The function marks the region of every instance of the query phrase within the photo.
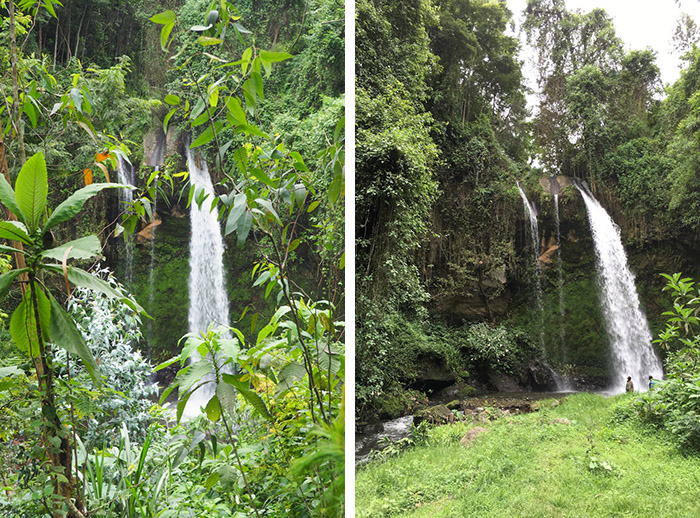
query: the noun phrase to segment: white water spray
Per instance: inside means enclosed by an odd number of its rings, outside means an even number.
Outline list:
[[[191,230],[190,247],[189,306],[188,320],[189,332],[198,334],[202,332],[206,333],[208,326],[213,322],[219,325],[228,326],[229,305],[226,290],[223,263],[224,245],[216,210],[210,210],[214,195],[212,182],[205,162],[198,163],[187,147],[187,160],[190,180],[198,192],[202,189],[209,194],[200,207],[196,204],[196,194],[191,204],[190,211]],[[192,394],[182,415],[186,419],[196,416],[211,397],[215,388],[212,383],[208,383]]]
[[[544,347],[544,329],[543,298],[541,278],[542,274],[541,268],[539,262],[539,232],[537,218],[537,210],[527,197],[520,185],[516,182],[519,192],[524,204],[525,212],[529,216],[530,227],[531,243],[533,250],[535,273],[535,289],[537,308],[538,312],[540,336],[539,335],[541,349]]]
[[[133,166],[122,157],[118,155],[118,162],[117,171],[119,183],[135,186],[135,175]],[[134,245],[133,236],[129,236],[125,244],[125,259],[126,277],[125,282],[130,288],[133,284],[133,269]],[[125,210],[133,201],[133,194],[131,189],[119,189],[120,204],[119,207],[120,212]]]
[[[627,376],[631,376],[636,390],[647,390],[648,375],[661,378],[663,374],[662,364],[652,348],[651,337],[646,318],[641,308],[634,281],[634,276],[628,267],[626,255],[621,241],[619,228],[600,204],[587,189],[575,184],[585,202],[594,242],[602,305],[606,320],[606,327],[611,346],[614,383],[611,388],[615,393],[624,391]]]

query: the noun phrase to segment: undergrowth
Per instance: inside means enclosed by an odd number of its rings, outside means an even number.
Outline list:
[[[356,506],[358,518],[421,517],[503,517],[694,516],[700,491],[700,459],[682,454],[670,436],[653,430],[639,419],[628,395],[607,398],[590,394],[577,394],[567,398],[556,407],[543,401],[540,411],[526,415],[508,416],[489,422],[464,422],[430,429],[424,445],[418,445],[396,455],[372,462],[358,470],[356,481]],[[459,441],[467,430],[478,425],[487,429],[466,449]]]

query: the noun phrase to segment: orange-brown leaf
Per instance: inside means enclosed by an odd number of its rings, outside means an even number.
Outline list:
[[[93,174],[92,170],[88,168],[87,168],[83,170],[83,174],[85,183],[86,186],[92,184],[92,180]]]
[[[105,161],[108,157],[109,159],[110,155],[108,151],[104,153],[97,153],[95,156],[95,161],[99,163]]]

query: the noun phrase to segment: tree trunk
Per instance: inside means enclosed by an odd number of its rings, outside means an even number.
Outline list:
[[[32,273],[29,280],[39,349],[39,354],[33,358],[38,380],[41,401],[43,432],[46,451],[52,467],[51,477],[54,481],[54,487],[55,493],[61,496],[70,509],[69,516],[74,517],[84,516],[71,500],[75,482],[71,468],[72,464],[72,446],[70,442],[68,430],[64,428],[59,416],[55,401],[55,391],[49,345],[43,342],[36,289],[37,284]],[[56,502],[53,513],[56,518],[65,516],[61,500]],[[63,475],[67,481],[60,481],[57,474]]]
[[[54,43],[53,62],[53,71],[55,72],[56,63],[58,46],[59,34],[60,20],[57,16],[56,23],[55,39]]]

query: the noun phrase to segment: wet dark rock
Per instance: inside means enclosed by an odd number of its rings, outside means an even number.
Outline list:
[[[382,395],[377,401],[377,414],[380,419],[392,419],[414,413],[419,409],[428,406],[429,402],[425,394],[415,390],[395,392]]]
[[[462,408],[463,402],[459,400],[454,400],[446,404],[446,407],[451,410],[458,410]]]
[[[518,382],[518,380],[513,377],[503,373],[491,372],[489,375],[489,379],[491,383],[496,389],[499,392],[521,392],[525,390]]]
[[[550,368],[546,367],[543,363],[537,361],[530,364],[527,368],[528,382],[532,390],[537,391],[552,391],[556,390],[557,386],[555,379]]]

